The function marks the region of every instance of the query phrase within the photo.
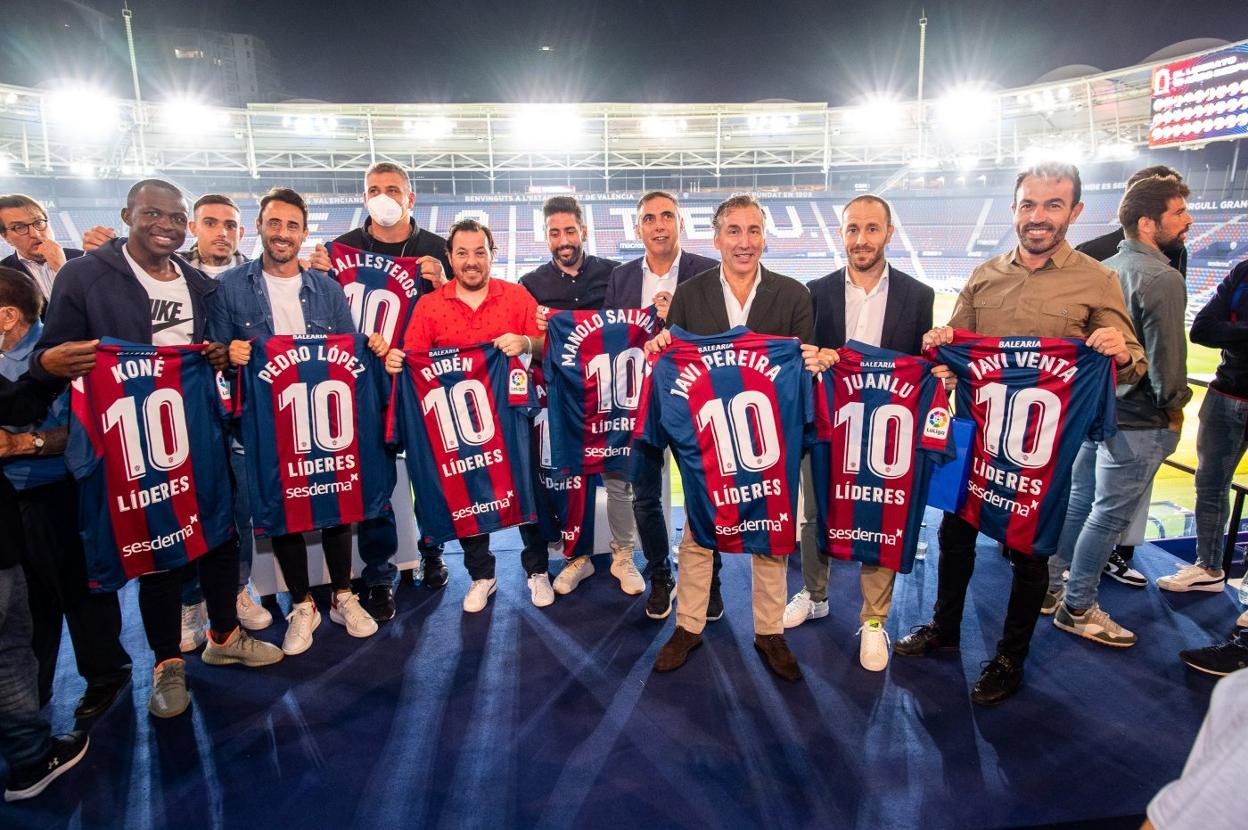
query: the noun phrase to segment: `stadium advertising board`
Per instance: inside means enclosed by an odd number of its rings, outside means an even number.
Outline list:
[[[1152,72],[1152,120],[1149,133],[1149,146],[1154,147],[1248,136],[1248,44],[1239,44],[1230,47],[1157,67]]]

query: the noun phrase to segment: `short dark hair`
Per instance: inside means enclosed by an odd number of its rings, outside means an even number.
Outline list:
[[[543,206],[543,217],[548,218],[552,215],[559,213],[569,213],[574,215],[579,225],[584,223],[582,210],[576,199],[570,196],[555,196],[546,200]]]
[[[1017,204],[1017,197],[1019,189],[1025,178],[1032,177],[1056,179],[1066,178],[1071,180],[1073,184],[1073,197],[1072,206],[1081,203],[1082,188],[1079,170],[1075,165],[1063,162],[1051,161],[1044,161],[1033,165],[1019,172],[1016,179],[1011,201],[1012,206]]]
[[[718,235],[724,214],[731,210],[748,207],[754,207],[766,220],[766,214],[760,202],[753,196],[747,193],[739,193],[731,196],[718,205],[713,215],[712,222],[714,234]]]
[[[230,197],[220,194],[205,194],[195,201],[192,211],[193,213],[203,206],[210,205],[221,205],[229,207],[237,211],[241,212],[236,203]]]
[[[892,213],[890,204],[883,198],[877,195],[869,193],[865,193],[854,197],[844,206],[844,210],[848,210],[850,206],[860,202],[870,202],[878,204],[883,207],[886,217],[886,224],[892,226]]]
[[[679,204],[677,198],[669,192],[662,190],[653,190],[644,194],[637,202],[637,209],[640,211],[648,201],[658,198],[663,198],[669,200],[675,205]]]
[[[38,211],[44,219],[48,218],[47,212],[41,204],[31,197],[27,195],[19,193],[15,193],[0,196],[0,209],[11,209],[30,208]],[[0,233],[6,233],[7,229],[2,221],[0,221]]]
[[[43,304],[42,295],[32,279],[24,273],[15,269],[0,266],[0,307],[15,307],[28,325],[32,325],[38,320]]]
[[[1182,182],[1182,176],[1173,168],[1167,165],[1162,165],[1158,164],[1143,168],[1135,172],[1126,182],[1126,187],[1128,189],[1141,180],[1158,176],[1166,176],[1175,178]]]
[[[307,224],[307,206],[302,196],[292,189],[283,187],[274,187],[261,199],[259,207],[259,216],[262,217],[268,204],[275,201],[280,202],[297,207],[301,212],[305,228]]]
[[[1118,209],[1118,219],[1126,236],[1133,239],[1138,237],[1138,220],[1147,217],[1158,223],[1166,211],[1170,200],[1176,198],[1187,198],[1190,194],[1190,188],[1179,179],[1169,175],[1149,177],[1136,182],[1124,193]]]
[[[447,248],[448,256],[452,249],[454,237],[458,232],[483,232],[486,238],[489,249],[492,255],[496,250],[495,240],[489,227],[472,218],[463,218],[454,223],[449,229],[447,239]]]
[[[129,190],[126,199],[126,204],[127,208],[132,208],[138,194],[142,189],[147,188],[162,189],[177,194],[179,197],[183,195],[180,189],[175,185],[165,180],[152,178],[137,181]]]

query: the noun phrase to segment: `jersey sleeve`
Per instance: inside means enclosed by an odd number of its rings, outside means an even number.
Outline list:
[[[67,444],[64,456],[67,468],[72,476],[78,480],[84,479],[94,471],[102,457],[102,436],[98,431],[86,390],[86,378],[79,378],[71,383],[71,410],[69,416],[69,430]]]
[[[1092,403],[1096,408],[1096,414],[1089,427],[1087,435],[1088,439],[1094,441],[1102,441],[1113,436],[1118,432],[1116,424],[1116,387],[1115,380],[1116,372],[1110,358],[1096,354],[1093,359],[1110,364],[1104,372],[1104,377]]]
[[[633,436],[634,442],[638,442],[662,449],[668,445],[668,438],[662,426],[659,400],[654,391],[659,367],[660,355],[651,355],[647,359]]]
[[[942,381],[932,376],[929,371],[925,379],[925,383],[930,383],[931,390],[922,409],[923,427],[918,448],[931,453],[941,459],[955,457],[956,450],[951,434],[952,419],[947,394]]]
[[[816,385],[818,377],[807,372],[803,365],[802,370],[808,377],[803,377],[800,387],[801,403],[803,415],[802,449],[806,449],[816,442],[816,414],[815,410],[816,392]]]
[[[520,411],[528,417],[535,417],[540,410],[537,400],[535,386],[528,370],[518,356],[508,358],[508,388],[507,401],[509,406]]]

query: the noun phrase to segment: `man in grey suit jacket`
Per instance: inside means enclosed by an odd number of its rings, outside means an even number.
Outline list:
[[[684,230],[676,197],[664,191],[651,191],[642,196],[637,205],[636,234],[645,247],[645,255],[616,267],[610,274],[603,308],[636,308],[656,305],[660,318],[666,318],[675,288],[697,274],[717,267],[716,260],[680,249],[679,239]],[[644,613],[651,619],[665,619],[671,613],[674,583],[668,558],[670,539],[661,502],[663,467],[666,453],[637,445],[633,451],[636,456],[633,477],[633,512],[638,535],[649,570],[650,592]],[[708,612],[709,619],[722,617],[722,602]],[[716,587],[713,582],[713,607]]]
[[[721,255],[723,265],[697,275],[676,290],[668,315],[668,323],[697,335],[712,335],[742,325],[757,333],[800,338],[808,370],[819,371],[831,364],[835,353],[821,354],[811,343],[814,331],[810,296],[805,287],[793,279],[770,272],[759,263],[764,247],[765,216],[760,204],[749,195],[736,195],[720,204],[713,218],[715,244]],[[681,575],[677,588],[677,626],[671,638],[661,649],[655,662],[655,671],[671,671],[683,665],[690,651],[700,645],[709,602],[713,552],[695,543],[687,526],[679,548]],[[787,557],[755,554],[752,558],[755,646],[770,669],[783,678],[794,682],[802,677],[797,662],[784,639],[782,618],[787,589]],[[671,341],[666,330],[647,345],[648,351],[659,351]]]
[[[920,354],[923,335],[932,325],[934,290],[889,264],[884,253],[894,231],[891,207],[879,196],[864,194],[849,201],[842,214],[841,234],[847,257],[847,266],[808,284],[814,309],[815,345],[838,349],[850,339],[908,354]],[[783,622],[788,629],[809,620],[826,616],[829,611],[827,595],[829,558],[820,552],[817,536],[817,508],[808,458],[803,465],[804,507],[801,546],[804,588],[787,605]],[[890,609],[896,572],[885,567],[862,564],[860,581],[863,600],[860,612],[860,664],[871,672],[886,668],[890,652],[884,626]]]

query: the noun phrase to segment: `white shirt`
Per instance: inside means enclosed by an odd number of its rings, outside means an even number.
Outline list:
[[[227,270],[237,266],[232,263],[224,265],[211,265],[201,261],[196,267],[211,278],[216,278]]]
[[[845,324],[846,340],[854,340],[878,347],[881,343],[884,319],[887,302],[890,269],[887,263],[880,280],[869,293],[852,282],[847,269],[845,281]]]
[[[752,281],[751,289],[743,306],[738,302],[730,285],[726,278],[721,263],[720,274],[721,286],[730,327],[745,326],[756,294],[760,279],[761,265],[756,271]]]
[[[122,250],[129,266],[149,297],[152,332],[152,344],[158,346],[192,345],[194,314],[189,287],[177,263],[169,260],[180,276],[172,280],[157,280],[141,267],[131,255],[124,244]]]
[[[641,305],[645,307],[651,304],[655,295],[662,292],[674,293],[677,287],[680,253],[677,247],[676,256],[669,270],[664,274],[654,274],[649,267],[647,258],[643,255],[642,262],[642,272],[643,280],[641,294]]]
[[[43,295],[45,302],[50,298],[55,274],[46,263],[40,263],[30,260],[19,258],[20,263],[28,270]]]
[[[288,335],[302,335],[306,333],[306,326],[303,313],[301,296],[302,282],[301,274],[290,277],[275,276],[266,271],[264,277],[273,317],[275,334]]]

